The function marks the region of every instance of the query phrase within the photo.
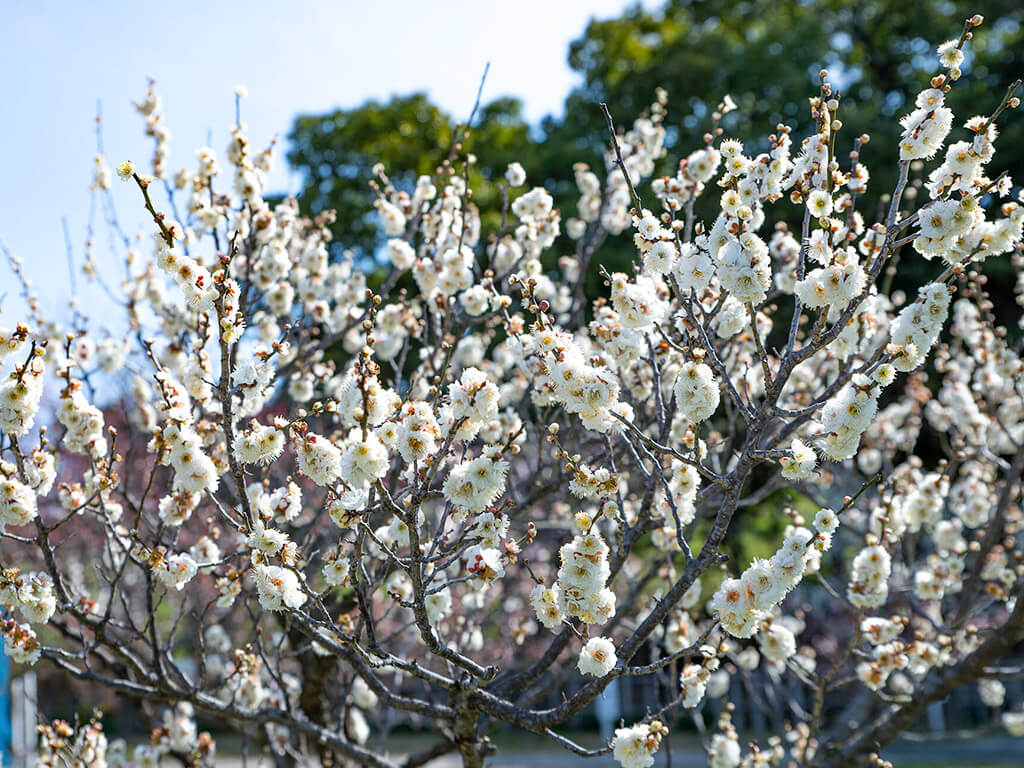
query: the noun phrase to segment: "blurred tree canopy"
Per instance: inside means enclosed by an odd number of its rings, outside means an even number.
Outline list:
[[[1009,83],[1024,74],[1024,4],[995,0],[867,0],[671,0],[653,12],[634,5],[617,18],[591,22],[569,49],[567,60],[583,81],[567,98],[563,115],[546,117],[537,127],[526,124],[518,99],[500,99],[482,107],[467,146],[478,156],[476,202],[486,210],[497,189],[486,181],[499,177],[510,160],[523,162],[530,184],[544,184],[555,196],[565,219],[575,213],[573,162],[598,163],[608,135],[598,102],[607,101],[618,126],[626,126],[650,104],[659,85],[669,92],[669,154],[659,172],[673,173],[672,161],[701,145],[709,113],[727,93],[739,106],[724,121],[726,133],[745,140],[748,154],[764,149],[750,140],[770,134],[779,122],[792,126],[796,138],[813,131],[806,99],[817,93],[819,69],[826,68],[841,97],[839,148],[844,154],[862,132],[873,137],[860,156],[870,169],[873,198],[891,189],[896,175],[895,150],[899,116],[909,109],[907,103],[937,70],[936,45],[959,35],[965,18],[981,12],[987,19],[967,48],[966,74],[947,99],[961,124],[970,116],[994,110]],[[336,234],[341,245],[370,253],[375,247],[369,182],[373,164],[382,162],[390,175],[412,168],[404,182],[411,186],[417,174],[429,172],[448,154],[456,121],[419,93],[320,115],[298,117],[291,133],[290,161],[306,178],[300,201],[305,212],[337,208]],[[1002,132],[991,174],[1024,166],[1024,125],[1018,112],[999,122]],[[631,254],[626,236],[606,245],[602,260],[627,263]]]
[[[458,121],[430,102],[426,94],[416,93],[408,96],[396,96],[386,103],[371,100],[353,109],[340,109],[325,115],[297,116],[290,135],[289,162],[304,175],[304,183],[299,199],[303,213],[318,213],[326,209],[337,209],[338,218],[333,228],[339,245],[365,255],[373,252],[379,243],[370,181],[374,178],[373,166],[380,162],[395,185],[412,191],[418,176],[433,173],[448,156],[453,141],[465,141],[466,148],[478,156],[469,176],[475,203],[485,212],[501,207],[497,184],[509,163],[522,157],[523,150],[532,144],[530,127],[522,115],[522,102],[513,98],[501,98],[481,106],[474,120],[475,127],[468,141],[454,132]]]
[[[697,145],[707,125],[706,114],[728,92],[740,107],[725,120],[726,132],[742,139],[767,135],[781,122],[791,126],[798,137],[813,130],[806,99],[816,94],[819,70],[825,68],[841,98],[842,136],[850,148],[855,137],[867,131],[876,140],[861,153],[871,169],[876,191],[890,189],[895,179],[895,139],[900,129],[896,119],[910,108],[906,103],[938,68],[934,47],[960,33],[965,17],[982,12],[987,20],[967,48],[966,77],[955,86],[948,100],[961,122],[977,112],[994,109],[1008,84],[1024,73],[1024,5],[988,0],[955,3],[944,0],[872,0],[857,2],[850,0],[674,0],[653,14],[635,6],[618,19],[591,22],[581,38],[570,45],[569,63],[585,80],[567,99],[565,118],[548,126],[551,135],[596,136],[600,143],[603,123],[591,104],[606,100],[623,119],[642,110],[658,85],[669,91],[670,124],[679,127],[672,139],[682,153]],[[1003,125],[1007,133],[999,145],[1004,165],[1021,156],[1024,126],[1012,117]]]

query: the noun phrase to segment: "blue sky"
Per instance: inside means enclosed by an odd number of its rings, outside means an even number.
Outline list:
[[[130,101],[144,97],[148,77],[155,77],[171,132],[169,168],[194,167],[194,149],[209,142],[222,156],[234,112],[233,91],[238,83],[249,88],[242,112],[253,145],[262,148],[271,136],[285,137],[295,114],[355,105],[365,100],[425,89],[439,105],[462,117],[470,110],[485,63],[492,63],[483,99],[508,94],[523,98],[530,119],[561,111],[563,99],[576,81],[566,62],[568,43],[580,35],[589,19],[615,16],[628,4],[623,0],[519,0],[511,4],[478,0],[293,2],[93,2],[40,0],[7,4],[0,67],[4,74],[4,118],[0,123],[0,240],[24,261],[46,309],[63,308],[70,293],[61,218],[67,216],[75,257],[81,258],[85,241],[95,140],[92,123],[98,100],[103,105],[105,154],[112,167],[126,158],[147,169],[152,146]],[[0,264],[1,325],[13,325],[21,311],[7,266]],[[119,184],[115,188],[119,212],[132,233],[144,222],[133,190]],[[273,191],[296,191],[299,181],[288,172],[282,159],[270,180]],[[97,252],[101,264],[106,236],[101,229]],[[88,294],[82,300],[88,309],[103,306]]]

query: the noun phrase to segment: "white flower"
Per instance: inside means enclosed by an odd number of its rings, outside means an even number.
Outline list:
[[[833,201],[831,196],[827,191],[821,190],[814,190],[807,196],[806,205],[813,218],[823,218],[827,217],[832,213],[833,207]]]
[[[722,287],[738,300],[744,303],[758,304],[765,299],[771,283],[771,264],[767,245],[754,233],[746,233],[737,238],[729,237],[726,243],[718,250],[718,266],[717,273]]]
[[[726,631],[735,637],[746,638],[756,633],[762,620],[801,580],[806,569],[814,568],[821,551],[831,546],[831,536],[816,538],[806,527],[791,528],[783,544],[770,560],[755,559],[739,578],[725,578],[708,604],[708,611],[717,617]]]
[[[937,51],[939,60],[943,67],[950,69],[959,68],[964,60],[964,54],[960,47],[960,40],[949,40],[938,46]]]
[[[991,679],[981,679],[978,684],[979,693],[983,703],[987,706],[993,708],[997,708],[1002,706],[1005,699],[1005,687],[999,680]]]
[[[505,177],[510,186],[515,187],[522,186],[526,180],[526,173],[521,164],[517,162],[512,162],[508,167],[505,174]]]
[[[609,547],[597,533],[592,532],[576,536],[571,542],[562,546],[559,553],[561,564],[558,573],[558,607],[564,615],[577,617],[588,624],[604,624],[615,614],[616,600],[614,593],[605,587],[610,574],[608,558]]]
[[[677,282],[683,291],[693,290],[699,293],[705,290],[709,285],[714,274],[715,266],[709,254],[692,243],[686,243],[680,248],[678,257],[672,269]]]
[[[369,496],[368,488],[357,488],[346,492],[328,502],[327,510],[332,520],[341,528],[351,527],[359,518],[358,510],[362,509],[365,505]]]
[[[179,591],[197,574],[198,566],[194,559],[186,553],[168,555],[162,558],[155,568],[156,575],[163,583],[174,588]]]
[[[183,491],[176,491],[161,498],[158,504],[158,512],[161,522],[171,526],[180,526],[190,518],[199,501],[199,494]]]
[[[489,306],[490,294],[482,285],[477,284],[465,291],[460,296],[460,302],[468,314],[473,317],[477,317],[485,313]]]
[[[479,431],[498,411],[499,397],[498,389],[487,375],[481,370],[472,367],[465,370],[458,382],[454,382],[449,388],[450,417],[452,425],[461,424],[456,434],[459,440],[471,440]]]
[[[622,768],[648,768],[654,764],[654,755],[660,745],[660,734],[652,734],[650,728],[647,724],[638,724],[629,727],[616,729],[612,745],[614,758]]]
[[[367,432],[365,440],[361,439],[361,433],[357,428],[350,436],[343,446],[340,461],[340,476],[351,486],[357,488],[365,488],[385,475],[389,467],[389,457],[387,448],[375,432]]]
[[[602,678],[614,668],[617,661],[614,644],[608,639],[600,637],[594,637],[589,640],[581,651],[578,662],[578,669],[583,674]]]
[[[508,463],[503,460],[495,460],[482,456],[475,459],[461,463],[452,468],[443,486],[445,497],[455,505],[471,512],[481,512],[494,503],[504,490]]]
[[[550,587],[539,585],[535,586],[530,597],[530,603],[536,613],[538,621],[547,628],[551,629],[560,625],[564,617],[559,606],[559,589],[557,584]]]
[[[682,703],[685,708],[694,708],[702,701],[707,690],[707,685],[710,678],[710,671],[700,664],[686,664],[680,675],[680,693],[682,697]]]
[[[678,257],[678,251],[674,242],[670,240],[659,240],[651,246],[650,250],[645,254],[644,267],[648,272],[663,275],[669,273],[673,268]]]
[[[1001,715],[1001,724],[1013,737],[1018,738],[1024,737],[1024,711],[1006,712]]]
[[[334,484],[341,476],[341,450],[325,437],[311,433],[300,436],[295,440],[296,458],[299,469],[312,480],[319,485],[325,486]]]
[[[370,728],[364,716],[360,710],[353,707],[349,707],[346,712],[345,725],[346,736],[350,737],[356,744],[365,744],[369,737],[370,733]]]
[[[382,227],[385,233],[389,235],[396,236],[402,235],[405,229],[406,223],[406,218],[400,209],[391,203],[382,199],[377,199],[374,204],[378,211]]]
[[[415,261],[416,255],[414,249],[407,241],[400,238],[393,238],[388,240],[386,246],[392,264],[395,269],[404,270],[411,268]]]
[[[107,444],[104,435],[104,420],[101,411],[86,400],[80,389],[80,382],[73,381],[73,386],[68,388],[63,394],[57,412],[58,419],[68,429],[63,439],[64,447],[73,452],[98,458],[106,452]]]
[[[430,408],[424,403],[420,403],[421,407],[411,406],[412,410],[408,411],[400,423],[396,432],[395,447],[406,462],[411,463],[421,461],[434,454],[437,449],[437,439],[440,435],[440,428]]]
[[[741,762],[741,748],[735,737],[730,738],[722,733],[713,735],[708,755],[710,768],[738,768]]]
[[[923,159],[932,157],[941,147],[952,126],[953,113],[948,107],[942,106],[943,96],[941,90],[932,88],[921,92],[915,101],[917,108],[900,120],[904,129],[900,143],[900,160]]]
[[[325,561],[322,572],[327,583],[332,587],[345,586],[348,582],[350,566],[348,560],[338,555],[328,557]]]
[[[646,275],[638,275],[632,282],[624,273],[616,273],[612,275],[611,290],[611,302],[623,325],[629,328],[645,329],[657,322],[663,320],[668,311],[669,305],[659,294],[659,289],[652,278]]]
[[[12,477],[0,479],[0,527],[7,525],[16,526],[23,526],[35,519],[37,515],[37,502],[36,493],[30,488]]]
[[[253,549],[267,555],[273,555],[280,551],[288,541],[288,537],[286,533],[272,528],[265,528],[261,522],[257,522],[254,527],[248,538],[248,545]]]
[[[511,207],[514,214],[521,219],[533,220],[545,217],[550,213],[553,207],[553,200],[549,193],[541,187],[536,187],[514,200]]]
[[[11,620],[3,630],[3,644],[5,653],[16,663],[28,665],[34,665],[39,659],[41,655],[41,648],[36,635],[29,624],[16,624]]]
[[[851,577],[847,592],[847,596],[854,605],[861,608],[871,608],[883,605],[888,597],[888,579],[891,569],[891,556],[881,545],[871,545],[861,550],[853,560]]]
[[[874,645],[879,645],[891,642],[901,635],[904,626],[899,622],[880,617],[868,617],[863,620],[861,624],[861,631],[868,641]]]
[[[709,366],[703,363],[686,362],[680,368],[674,388],[677,406],[681,414],[694,423],[699,423],[709,418],[716,410],[720,401],[720,393],[719,386]]]
[[[819,533],[828,535],[832,535],[838,527],[839,523],[838,517],[834,511],[828,508],[822,508],[817,513],[814,519],[813,524],[814,529]]]
[[[817,458],[813,450],[797,438],[791,442],[790,450],[793,455],[780,458],[781,473],[784,478],[797,481],[807,479],[815,469]]]
[[[210,457],[203,451],[201,439],[192,427],[187,425],[181,426],[168,424],[163,431],[164,440],[170,448],[167,461],[175,470],[173,490],[200,494],[216,490],[219,480],[219,474],[216,466]]]
[[[714,321],[717,337],[724,339],[728,339],[739,333],[747,324],[749,316],[745,306],[730,295],[724,303]]]
[[[51,577],[44,573],[33,573],[24,577],[17,596],[19,610],[28,622],[35,624],[47,622],[56,610],[56,598]]]
[[[42,362],[41,358],[34,358],[22,375],[11,373],[4,381],[0,382],[0,432],[5,432],[16,437],[26,435],[31,430],[39,405],[43,390]]]
[[[950,303],[949,291],[943,283],[931,283],[921,288],[917,300],[903,309],[894,321],[891,332],[891,341],[903,353],[891,363],[898,371],[908,372],[914,370],[924,362],[928,352],[937,339],[947,316]]]
[[[361,677],[356,676],[353,680],[352,687],[350,694],[352,701],[359,707],[363,709],[370,710],[377,706],[378,700],[378,696]]]
[[[299,608],[305,603],[306,597],[301,588],[299,580],[294,572],[278,566],[257,565],[255,568],[256,582],[261,607],[265,610],[276,611]]]
[[[49,493],[56,478],[56,468],[54,455],[40,447],[35,447],[25,463],[25,477],[32,489],[40,496],[44,496]]]
[[[439,591],[432,592],[425,597],[424,601],[428,619],[432,625],[436,625],[445,617],[451,613],[453,603],[450,589],[446,588]]]
[[[467,560],[467,571],[489,584],[505,576],[504,564],[501,553],[497,548],[485,547],[475,545],[466,550],[464,557]]]
[[[240,462],[246,464],[261,464],[265,465],[274,462],[280,455],[284,446],[284,435],[282,431],[270,426],[263,426],[254,421],[249,429],[236,435],[233,444],[235,455]]]
[[[793,633],[780,623],[774,622],[757,636],[758,642],[762,655],[771,661],[782,663],[796,653],[796,643]]]
[[[645,210],[643,216],[637,219],[635,225],[638,232],[641,237],[647,240],[653,240],[659,236],[661,232],[661,222],[657,216]]]

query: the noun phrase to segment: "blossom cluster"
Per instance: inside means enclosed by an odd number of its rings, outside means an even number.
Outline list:
[[[459,140],[435,173],[414,176],[374,168],[372,213],[382,233],[377,253],[355,254],[336,241],[330,211],[304,217],[296,200],[271,201],[265,190],[275,145],[256,152],[239,117],[223,154],[203,146],[189,166],[172,173],[162,104],[152,84],[139,109],[156,144],[152,178],[125,161],[116,171],[153,225],[124,248],[124,331],[77,314],[66,324],[39,314],[0,332],[0,598],[5,652],[18,663],[54,662],[66,672],[172,705],[132,763],[152,766],[170,754],[209,762],[214,746],[195,726],[199,713],[238,725],[274,755],[391,766],[371,748],[397,723],[437,730],[439,755],[458,748],[466,765],[483,765],[490,725],[516,724],[567,743],[551,729],[581,712],[617,678],[677,674],[655,715],[617,730],[608,748],[624,767],[648,767],[679,714],[718,699],[721,716],[706,740],[710,766],[816,764],[831,733],[856,760],[893,737],[880,726],[826,728],[833,678],[861,686],[872,715],[891,705],[911,719],[945,691],[934,679],[970,680],[1011,730],[1022,726],[993,670],[1024,630],[1019,479],[1024,467],[1022,350],[996,316],[983,273],[992,262],[1020,271],[1024,200],[1008,176],[988,179],[1001,113],[1019,104],[1011,90],[988,117],[970,117],[958,142],[947,95],[962,74],[963,50],[982,21],[970,19],[961,38],[938,48],[940,71],[919,93],[891,152],[899,180],[873,225],[863,201],[872,177],[856,149],[846,164],[840,100],[823,72],[807,137],[780,125],[765,141],[744,143],[724,131],[736,103],[723,97],[699,146],[667,165],[670,119],[665,92],[623,132],[611,129],[602,167],[572,167],[578,199],[572,215],[523,161],[490,174],[501,193],[500,230],[490,231],[469,182],[477,157]],[[800,685],[822,705],[792,711],[792,738],[742,745],[729,697],[754,676],[782,702]],[[127,757],[95,724],[46,732],[44,759],[126,765]],[[634,265],[605,270],[598,245],[615,236],[636,248]],[[909,262],[925,273],[912,300],[887,284]],[[93,172],[93,193],[113,197],[110,172],[101,156]],[[587,296],[588,277],[603,277],[598,296]],[[32,293],[18,261],[10,262],[27,296]]]

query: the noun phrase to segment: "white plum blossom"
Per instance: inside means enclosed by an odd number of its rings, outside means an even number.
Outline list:
[[[661,724],[656,721],[650,724],[643,723],[623,728],[616,729],[612,745],[614,758],[622,768],[648,768],[654,764],[655,760],[654,755],[659,749],[662,736]]]
[[[1000,682],[1024,625],[1019,479],[1024,469],[1024,318],[1024,197],[996,144],[1019,103],[1013,87],[955,115],[980,15],[966,20],[963,33],[904,69],[914,98],[896,130],[851,137],[833,76],[820,72],[803,118],[777,125],[767,137],[735,136],[735,111],[787,112],[778,105],[708,93],[698,116],[677,112],[661,88],[635,120],[604,104],[608,145],[588,165],[532,167],[552,154],[491,147],[476,121],[404,168],[375,164],[343,212],[307,198],[270,196],[278,142],[249,138],[241,88],[223,153],[204,146],[171,167],[169,120],[153,83],[136,106],[154,150],[151,165],[119,164],[91,158],[93,208],[81,292],[103,293],[102,311],[49,312],[48,277],[36,262],[7,257],[20,316],[0,329],[0,630],[6,655],[17,664],[41,663],[157,705],[152,737],[133,751],[133,765],[155,767],[173,757],[212,766],[214,742],[199,723],[253,731],[275,760],[391,765],[380,745],[394,726],[438,734],[420,753],[480,765],[489,753],[488,729],[524,726],[580,753],[562,727],[623,677],[643,718],[617,728],[605,748],[623,768],[648,768],[684,709],[719,713],[702,727],[706,763],[713,768],[873,760],[932,704],[962,688],[1013,733],[1024,732],[1018,690]],[[98,716],[76,727],[58,721],[39,729],[42,762],[128,766],[128,746],[106,743]],[[332,202],[330,171],[363,173],[332,140],[342,117],[303,118],[295,133],[318,168],[311,183]],[[758,690],[742,710],[761,709],[787,732],[749,745],[731,716],[752,681]],[[116,274],[100,269],[100,249],[117,261]],[[847,699],[862,708],[851,726]]]
[[[719,386],[710,367],[704,363],[687,362],[682,365],[677,376],[674,391],[677,405],[681,413],[692,422],[697,423],[707,420],[718,408],[720,401],[720,393]]]
[[[255,569],[255,579],[259,594],[260,605],[266,610],[273,611],[279,611],[298,608],[304,604],[307,598],[302,589],[297,576],[293,571],[277,566],[258,565]]]
[[[595,637],[587,641],[581,651],[577,667],[582,674],[597,677],[602,677],[609,673],[615,666],[617,659],[614,644],[605,638]]]

